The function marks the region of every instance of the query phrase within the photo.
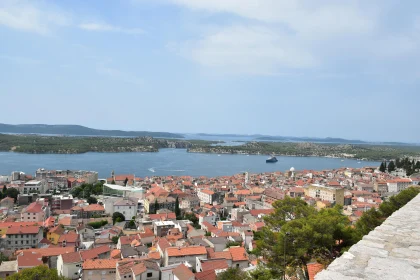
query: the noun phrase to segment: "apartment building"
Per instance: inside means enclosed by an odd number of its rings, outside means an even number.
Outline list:
[[[3,242],[5,249],[11,250],[15,250],[33,248],[37,248],[39,243],[43,238],[43,232],[41,226],[12,226],[7,229],[6,233],[5,242]]]
[[[326,186],[318,184],[314,184],[305,188],[305,195],[313,198],[322,200],[337,204],[344,205],[344,188],[340,187],[330,186]]]
[[[205,189],[200,189],[202,190],[198,190],[197,195],[200,201],[204,204],[212,204],[215,198],[215,194],[213,191]]]

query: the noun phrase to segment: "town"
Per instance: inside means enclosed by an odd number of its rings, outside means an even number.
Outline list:
[[[0,278],[4,278],[27,268],[35,267],[43,264],[57,270],[58,274],[69,279],[189,279],[206,280],[215,279],[231,268],[245,273],[255,271],[266,259],[257,255],[257,236],[266,225],[267,218],[275,211],[275,203],[289,198],[302,200],[319,211],[339,206],[341,211],[353,226],[369,209],[376,209],[388,198],[420,183],[420,176],[417,172],[408,177],[403,168],[392,167],[391,173],[381,167],[345,168],[330,170],[289,170],[282,172],[255,174],[245,173],[214,178],[183,176],[148,177],[140,178],[133,175],[111,173],[109,178],[99,178],[96,171],[52,170],[38,169],[33,176],[19,171],[0,177],[1,194],[0,209],[1,255]],[[324,267],[316,262],[307,264],[308,278],[312,279]]]

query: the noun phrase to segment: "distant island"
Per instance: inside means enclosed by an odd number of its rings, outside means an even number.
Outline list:
[[[0,123],[0,133],[17,134],[32,134],[55,135],[78,136],[103,136],[126,137],[148,137],[171,138],[185,138],[182,134],[163,132],[135,131],[111,130],[104,130],[89,128],[84,126],[78,125],[57,125],[35,124],[25,124],[13,125]]]
[[[61,136],[29,135],[20,135],[0,134],[0,151],[17,152],[35,154],[77,154],[89,152],[157,152],[162,148],[183,148],[181,149],[204,147],[218,142],[214,141],[196,140],[188,140],[169,139],[146,137],[91,137],[73,136],[75,137]]]
[[[289,142],[249,142],[236,146],[223,146],[217,145],[197,146],[188,148],[188,152],[197,153],[235,154],[259,154],[266,155],[289,156],[310,156],[321,157],[348,158],[362,160],[382,161],[383,159],[389,160],[401,157],[420,157],[420,146],[401,146],[381,145],[341,144],[323,143],[297,142],[293,143]]]

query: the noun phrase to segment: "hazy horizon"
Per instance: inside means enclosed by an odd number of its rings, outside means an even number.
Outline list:
[[[260,0],[140,0],[102,1],[2,0],[0,5],[0,85],[2,111],[0,122],[10,124],[78,124],[91,128],[184,133],[236,134],[355,139],[366,141],[419,143],[420,132],[416,127],[420,96],[417,92],[420,85],[420,2],[409,0],[402,5],[396,0],[351,1],[311,0],[284,1]]]

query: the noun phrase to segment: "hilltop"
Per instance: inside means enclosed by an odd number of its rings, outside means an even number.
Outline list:
[[[172,138],[185,138],[182,134],[171,133],[167,132],[133,131],[113,130],[104,130],[89,128],[84,126],[78,125],[58,125],[36,124],[25,124],[13,125],[0,123],[0,133],[17,134],[36,134],[59,135],[86,136],[105,136],[128,137],[149,137]]]

